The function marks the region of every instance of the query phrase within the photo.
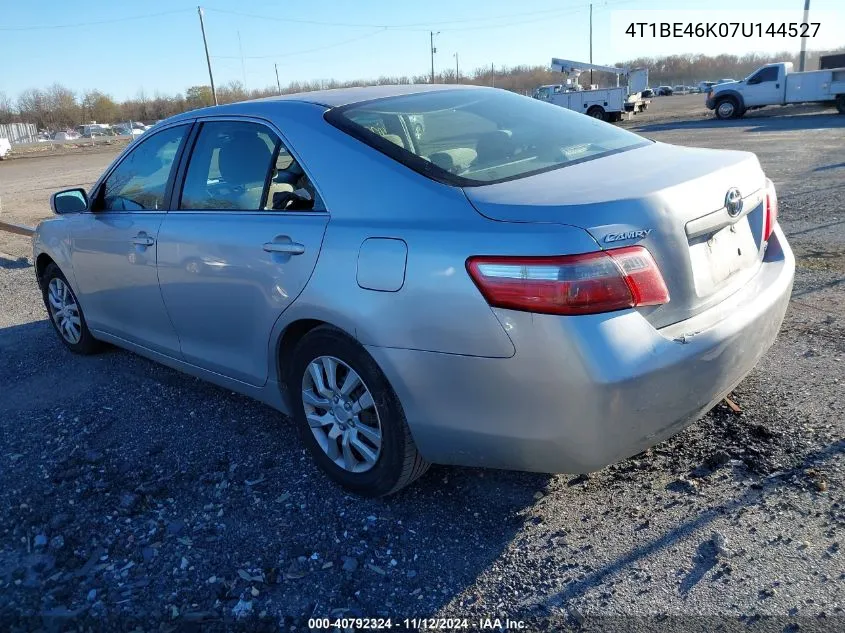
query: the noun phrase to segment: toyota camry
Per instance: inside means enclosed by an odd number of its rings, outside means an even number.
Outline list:
[[[493,88],[405,85],[321,91],[215,107],[181,114],[157,124],[124,151],[89,190],[69,189],[52,195],[53,218],[40,223],[34,238],[35,271],[50,318],[64,346],[87,355],[107,342],[264,402],[287,415],[317,464],[332,479],[360,494],[384,496],[422,476],[430,463],[569,473],[594,471],[652,446],[699,418],[738,384],[774,341],[784,316],[793,283],[794,259],[777,219],[777,194],[752,153],[679,147],[657,142],[553,105]]]

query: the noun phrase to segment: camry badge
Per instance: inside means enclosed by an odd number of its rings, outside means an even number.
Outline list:
[[[607,243],[611,243],[619,241],[634,239],[643,239],[651,233],[652,229],[645,229],[633,230],[617,233],[610,233],[604,236],[603,241]]]
[[[739,216],[741,214],[743,207],[743,202],[741,194],[738,188],[734,187],[729,189],[725,197],[725,206],[729,216],[734,218]]]

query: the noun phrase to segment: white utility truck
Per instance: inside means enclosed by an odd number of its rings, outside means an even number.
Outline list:
[[[565,83],[541,86],[535,90],[534,97],[596,118],[611,122],[621,120],[625,113],[635,114],[646,109],[650,102],[642,97],[642,92],[648,87],[648,70],[612,67],[554,58],[551,63],[551,70],[566,74]],[[578,81],[581,74],[590,70],[615,74],[617,86],[610,88],[602,88],[592,85],[587,89],[583,88]],[[620,77],[625,77],[628,85],[620,86]]]
[[[4,138],[0,138],[0,160],[4,160],[7,154],[11,152],[11,145],[8,139]]]
[[[721,83],[711,87],[707,94],[706,105],[708,109],[714,110],[718,119],[730,119],[742,117],[748,109],[755,109],[770,105],[782,105],[798,103],[819,102],[835,103],[839,112],[845,115],[845,68],[841,68],[800,72],[793,72],[793,64],[789,62],[779,62],[765,65],[756,70],[743,80]]]

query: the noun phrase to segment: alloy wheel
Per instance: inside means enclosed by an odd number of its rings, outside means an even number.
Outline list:
[[[375,466],[381,454],[382,442],[382,431],[380,419],[371,392],[358,374],[348,365],[341,360],[332,356],[320,356],[309,363],[302,379],[302,397],[307,423],[319,446],[332,461],[346,471],[358,473],[366,472]]]
[[[61,336],[70,344],[78,344],[82,336],[82,324],[78,306],[74,294],[65,281],[58,277],[53,277],[48,284],[48,300],[51,316]]]

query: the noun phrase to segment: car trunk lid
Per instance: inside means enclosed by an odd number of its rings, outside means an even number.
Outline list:
[[[688,318],[716,304],[743,286],[756,272],[762,260],[765,207],[765,177],[756,158],[752,153],[688,148],[658,143],[516,180],[464,189],[468,198],[479,213],[491,219],[506,222],[553,223],[577,226],[589,232],[602,249],[638,244],[647,248],[658,264],[670,293],[670,302],[661,306],[638,308],[655,327],[663,327]],[[740,212],[732,216],[727,207],[727,192],[737,189],[742,203]]]

